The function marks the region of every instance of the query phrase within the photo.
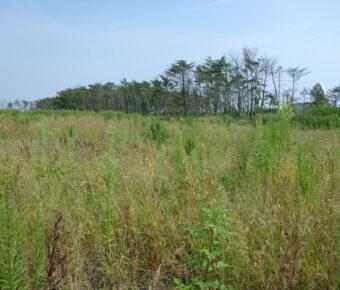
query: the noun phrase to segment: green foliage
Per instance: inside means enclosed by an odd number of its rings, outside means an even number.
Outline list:
[[[314,189],[313,188],[313,184],[315,176],[314,163],[313,159],[308,157],[301,147],[298,148],[297,161],[297,173],[296,177],[297,179],[298,191],[303,195],[309,194],[308,198],[310,198],[313,194]]]
[[[254,127],[252,129],[241,145],[241,149],[237,157],[239,169],[243,176],[249,180],[256,183],[258,182],[257,178],[262,178],[269,174],[273,173],[280,170],[282,155],[285,150],[288,150],[291,143],[291,121],[292,111],[289,106],[281,109],[275,117],[265,122],[265,127],[260,123]],[[247,186],[253,186],[250,182]]]
[[[0,199],[0,273],[0,285],[1,289],[22,289],[26,288],[26,265],[23,250],[20,221],[15,209],[13,188],[15,188],[16,179],[15,172],[12,167],[12,161],[8,159],[0,164],[0,188],[1,192]],[[4,167],[6,168],[4,172]]]
[[[234,192],[235,188],[237,184],[237,178],[232,176],[228,174],[224,171],[223,170],[221,177],[221,181],[224,186],[226,190]]]
[[[9,192],[4,192],[0,200],[0,210],[1,214],[0,231],[1,240],[0,241],[0,251],[1,255],[0,266],[0,285],[1,289],[27,289],[26,266],[23,254],[21,231],[20,225],[18,217],[15,217],[15,214]]]
[[[36,214],[32,230],[32,238],[31,243],[32,251],[32,255],[29,260],[29,284],[31,289],[42,289],[46,280],[47,256],[45,233],[43,230],[43,225],[41,219],[41,215],[38,210]]]
[[[310,93],[311,96],[314,100],[314,105],[319,106],[323,106],[328,104],[328,101],[327,96],[324,91],[320,84],[316,84],[312,89]]]
[[[191,131],[187,134],[189,135],[185,137],[184,142],[184,148],[187,154],[187,155],[191,155],[192,151],[196,148],[197,144],[197,139],[193,130],[189,130]]]
[[[306,109],[296,111],[292,119],[292,123],[305,129],[310,129],[323,128],[327,129],[340,128],[340,108],[334,107],[313,107],[309,108],[304,108]]]
[[[227,125],[229,125],[234,121],[234,117],[232,115],[224,114],[223,113],[222,118],[223,122]]]
[[[218,58],[206,57],[201,64],[196,64],[183,59],[174,61],[164,72],[151,81],[129,81],[124,78],[117,84],[110,82],[103,84],[98,83],[72,88],[67,88],[57,93],[55,97],[42,99],[32,102],[16,100],[8,103],[8,109],[14,109],[25,110],[31,107],[35,107],[39,109],[91,111],[119,111],[129,114],[138,113],[143,115],[150,114],[158,116],[183,115],[188,116],[227,114],[237,117],[246,116],[251,119],[257,113],[273,112],[280,107],[281,94],[277,90],[276,78],[269,78],[269,67],[272,72],[283,73],[282,67],[278,65],[276,61],[267,57],[259,57],[256,50],[244,47],[242,51],[242,56],[237,61],[232,57],[222,56]],[[308,73],[306,69],[297,67],[286,70],[292,80],[292,100],[296,91],[296,82]],[[104,113],[103,117],[107,121],[113,117],[110,113]],[[334,98],[338,98],[337,88],[333,89]],[[227,124],[231,122],[228,118],[222,118]],[[333,105],[336,105],[336,101],[332,100]]]
[[[68,135],[71,139],[74,135],[74,130],[72,125],[71,124],[68,128]]]
[[[117,120],[119,121],[123,120],[125,116],[124,113],[120,112],[116,112],[115,117],[116,115]]]
[[[147,137],[155,142],[157,145],[158,146],[162,145],[169,137],[169,134],[167,129],[163,122],[155,120],[153,120],[150,125],[149,130],[148,134],[147,132]]]
[[[113,119],[115,115],[115,112],[111,111],[104,111],[100,113],[102,114],[105,121],[108,121]]]
[[[186,116],[185,119],[186,122],[189,127],[194,127],[195,123],[195,118],[192,116]]]
[[[224,271],[227,267],[231,267],[231,265],[227,264],[224,258],[226,247],[225,243],[234,236],[234,233],[230,232],[226,229],[226,224],[229,220],[226,215],[219,210],[214,210],[203,208],[202,211],[203,225],[196,227],[190,227],[186,229],[190,234],[199,240],[200,248],[198,252],[189,256],[189,264],[194,270],[196,276],[189,282],[183,285],[177,278],[175,281],[177,288],[182,289],[182,288],[187,289],[191,286],[195,286],[204,289],[228,289],[221,280],[224,276]]]

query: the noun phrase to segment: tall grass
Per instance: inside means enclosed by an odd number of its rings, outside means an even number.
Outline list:
[[[1,287],[12,289],[27,287],[34,289],[47,288],[101,289],[106,288],[182,288],[198,285],[219,288],[321,289],[338,287],[340,163],[340,130],[302,130],[296,125],[292,109],[285,108],[270,118],[242,121],[224,116],[175,118],[152,117],[111,112],[94,113],[88,112],[0,111],[0,186],[1,218],[0,239]]]
[[[296,113],[292,121],[297,125],[305,129],[328,128],[326,129],[340,128],[340,108],[334,107],[313,107],[311,108],[307,108],[296,112]]]

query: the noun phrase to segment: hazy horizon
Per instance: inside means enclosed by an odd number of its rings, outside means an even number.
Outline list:
[[[96,83],[117,82],[124,78],[128,80],[151,80],[162,72],[177,59],[185,59],[199,64],[208,56],[215,58],[231,53],[240,53],[243,47],[256,47],[260,56],[265,55],[276,57],[284,68],[299,66],[308,68],[313,72],[300,80],[299,87],[311,87],[318,82],[322,82],[328,90],[340,84],[338,69],[340,62],[339,50],[340,46],[340,20],[337,15],[340,10],[340,2],[333,0],[317,1],[302,0],[297,3],[291,0],[285,1],[262,0],[256,3],[250,0],[239,1],[235,0],[206,1],[179,0],[162,2],[153,0],[142,3],[138,1],[107,1],[68,1],[48,2],[40,0],[32,1],[13,1],[5,0],[0,3],[0,35],[2,44],[0,48],[1,57],[0,76],[1,89],[0,100],[24,99],[29,100],[55,96],[56,92],[71,87]]]

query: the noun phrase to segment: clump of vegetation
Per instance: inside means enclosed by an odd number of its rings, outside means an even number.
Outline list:
[[[221,213],[220,210],[213,210],[205,208],[202,208],[203,225],[196,227],[189,227],[187,230],[192,236],[199,240],[199,252],[189,255],[189,264],[194,270],[196,276],[191,279],[191,281],[187,281],[183,283],[177,278],[174,279],[178,289],[188,289],[196,287],[203,289],[227,289],[227,286],[223,284],[224,277],[225,273],[224,269],[231,266],[225,263],[226,242],[235,234],[226,230],[226,224],[228,221],[227,215]]]
[[[8,168],[8,172],[0,171],[1,175],[0,179],[1,181],[0,212],[1,217],[0,224],[0,283],[1,289],[20,289],[26,287],[27,283],[27,273],[26,262],[23,253],[23,245],[20,221],[14,206],[14,194],[13,189],[15,188],[18,176]],[[5,164],[10,166],[10,162],[6,162]],[[13,175],[9,174],[14,173]]]
[[[147,137],[154,141],[158,146],[159,146],[164,143],[169,136],[169,134],[165,126],[161,121],[153,120],[150,125],[149,130],[147,134]]]
[[[327,129],[340,128],[340,108],[334,107],[313,107],[309,108],[304,108],[306,109],[296,111],[292,120],[295,125],[299,126],[304,129],[310,129],[325,128]]]
[[[190,131],[186,137],[185,138],[184,143],[184,147],[187,154],[187,155],[191,155],[192,151],[196,148],[197,144],[197,139],[193,130],[190,130]]]
[[[0,111],[0,287],[11,289],[27,287],[33,289],[49,288],[92,289],[115,288],[223,288],[248,289],[277,288],[289,289],[337,288],[339,284],[337,271],[339,250],[338,227],[340,168],[339,128],[331,127],[327,130],[304,130],[297,113],[288,107],[273,113],[264,121],[264,115],[250,119],[227,118],[217,114],[203,117],[165,117],[86,112],[54,111]],[[332,119],[337,109],[319,109],[313,108],[300,114],[316,110],[319,117]]]

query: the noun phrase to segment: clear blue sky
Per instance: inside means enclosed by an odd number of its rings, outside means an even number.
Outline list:
[[[32,100],[45,97],[54,96],[57,91],[70,87],[108,81],[118,82],[123,78],[141,80],[150,80],[162,72],[176,59],[185,59],[199,63],[207,56],[219,57],[230,52],[239,52],[244,46],[257,48],[260,55],[276,56],[284,67],[295,66],[307,67],[313,72],[301,81],[300,86],[310,86],[321,80],[328,89],[340,84],[340,0],[231,0],[227,1],[219,0],[143,0],[110,0],[0,0],[0,100],[27,99]]]

